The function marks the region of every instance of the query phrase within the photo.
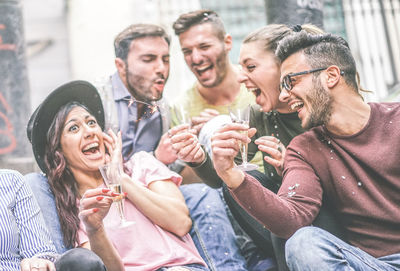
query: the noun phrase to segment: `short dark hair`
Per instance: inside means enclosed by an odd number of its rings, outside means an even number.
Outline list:
[[[226,34],[226,32],[222,20],[216,12],[211,10],[204,9],[198,10],[190,12],[183,14],[173,23],[173,27],[175,34],[179,36],[182,33],[186,31],[193,26],[201,24],[208,23],[212,24],[217,37],[221,40],[223,40]]]
[[[302,52],[311,68],[327,67],[333,65],[337,66],[344,72],[343,77],[346,83],[358,91],[358,86],[356,76],[356,65],[348,44],[342,37],[332,34],[319,34],[321,35],[310,34],[303,30],[299,32],[291,34],[280,41],[276,53],[278,59],[282,62],[292,55],[298,52]]]
[[[114,45],[115,53],[116,57],[126,61],[129,52],[130,46],[132,41],[139,38],[148,37],[162,37],[170,46],[170,38],[162,27],[152,24],[134,24],[129,26],[117,35],[114,41]]]

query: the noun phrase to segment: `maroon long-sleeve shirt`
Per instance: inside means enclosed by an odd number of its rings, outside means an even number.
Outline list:
[[[294,138],[288,147],[286,154],[284,177],[282,185],[277,196],[262,186],[248,174],[240,186],[231,192],[238,202],[251,214],[273,232],[282,237],[288,238],[298,229],[303,226],[310,225],[318,213],[321,205],[323,194],[334,208],[346,232],[346,236],[349,243],[376,257],[400,253],[400,103],[370,103],[371,113],[368,123],[362,130],[352,136],[337,136],[330,133],[323,127],[316,127],[305,133]]]

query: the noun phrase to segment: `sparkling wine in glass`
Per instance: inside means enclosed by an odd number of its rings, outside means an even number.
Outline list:
[[[233,108],[229,107],[229,114],[233,123],[237,123],[249,125],[250,113],[250,105],[243,108]],[[248,149],[248,142],[244,143],[243,141],[239,140],[238,139],[239,148],[242,160],[242,164],[238,165],[236,165],[236,168],[238,168],[244,171],[249,171],[254,170],[258,168],[258,166],[254,164],[248,163],[247,159]],[[244,130],[246,131],[241,131],[239,132],[247,136],[248,134],[248,130]]]
[[[108,163],[99,167],[102,176],[106,184],[111,191],[121,195],[114,198],[114,203],[116,203],[120,218],[120,226],[125,227],[136,223],[132,221],[127,221],[124,214],[124,201],[122,193],[122,187],[120,181],[122,175],[122,171],[121,167],[119,163]]]
[[[179,104],[178,103],[175,107],[174,105],[174,110],[173,108],[176,117],[179,124],[185,124],[189,126],[189,130],[190,129],[191,121],[190,115],[188,111],[183,105]]]

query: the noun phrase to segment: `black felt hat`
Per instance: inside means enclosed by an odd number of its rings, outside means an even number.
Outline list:
[[[46,144],[47,133],[52,122],[57,113],[62,106],[74,101],[86,106],[96,119],[101,128],[104,129],[104,112],[101,99],[99,94],[94,86],[88,82],[79,80],[67,83],[59,87],[50,93],[47,97],[39,106],[31,116],[27,126],[27,136],[32,145],[33,152],[36,160],[41,170],[45,173],[47,173],[44,161],[45,148]]]

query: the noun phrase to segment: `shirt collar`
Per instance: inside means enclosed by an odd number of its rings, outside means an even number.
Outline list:
[[[118,73],[119,72],[117,72],[113,74],[111,78],[113,89],[114,100],[117,101],[125,99],[130,99],[131,97],[131,95],[123,83]]]

